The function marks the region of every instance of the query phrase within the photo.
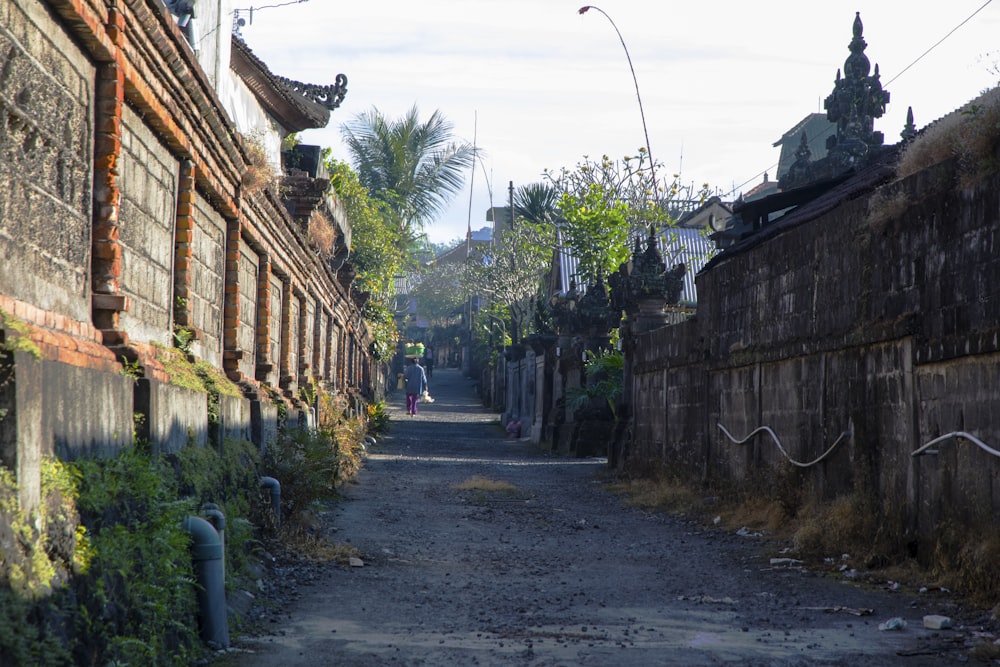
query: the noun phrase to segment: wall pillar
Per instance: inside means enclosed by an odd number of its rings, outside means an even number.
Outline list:
[[[175,326],[190,329],[193,323],[191,315],[192,285],[193,272],[192,268],[194,233],[195,203],[195,167],[193,162],[188,160],[181,162],[178,183],[177,208],[175,230],[173,322]]]
[[[125,94],[125,72],[116,62],[106,62],[98,66],[95,99],[94,205],[91,301],[92,318],[96,328],[102,331],[104,343],[109,346],[123,346],[128,344],[127,335],[119,329],[119,314],[127,309],[127,299],[120,291],[121,286],[123,249],[120,240],[119,216],[121,199],[119,164],[121,159],[122,117]],[[110,9],[108,15],[108,35],[118,48],[124,45],[125,18],[118,10]]]
[[[244,351],[239,349],[240,297],[239,275],[241,256],[240,242],[241,238],[241,221],[237,218],[227,220],[227,232],[226,241],[223,316],[223,369],[227,377],[236,383],[243,379],[239,367]]]
[[[271,316],[271,292],[272,264],[269,254],[259,254],[259,263],[257,294],[256,349],[255,379],[260,382],[266,382],[274,367],[276,361],[269,358],[272,335]]]

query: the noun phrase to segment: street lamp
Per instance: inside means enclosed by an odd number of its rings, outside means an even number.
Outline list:
[[[611,24],[619,38],[626,55],[634,84],[641,117],[644,134],[646,142],[646,148],[650,163],[650,170],[653,183],[653,192],[655,201],[659,202],[659,196],[657,188],[657,182],[655,174],[655,165],[651,151],[647,127],[637,79],[626,44],[620,32],[615,23],[607,13],[599,7],[590,5],[586,5],[581,7],[577,12],[581,15],[592,9],[599,12],[606,17]]]

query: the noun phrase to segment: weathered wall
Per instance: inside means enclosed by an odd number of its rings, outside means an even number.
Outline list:
[[[78,320],[89,320],[89,275],[93,166],[92,104],[94,99],[95,65],[58,25],[40,2],[4,2],[0,8],[0,177],[0,293]]]
[[[142,415],[141,423],[137,428],[140,438],[151,443],[155,450],[163,453],[176,452],[188,445],[203,447],[207,445],[209,439],[208,398],[207,393],[144,378],[136,382],[136,413]]]
[[[192,277],[190,307],[191,323],[199,333],[199,339],[194,350],[197,355],[214,364],[221,366],[223,347],[223,310],[226,279],[225,253],[226,243],[226,222],[218,211],[214,210],[201,193],[195,193],[194,202],[195,212],[191,263]]]
[[[122,251],[122,292],[128,296],[130,308],[121,315],[121,328],[133,339],[143,341],[155,340],[165,345],[172,344],[169,337],[172,313],[171,303],[174,250],[174,224],[179,163],[134,110],[126,104],[123,109],[121,151],[118,170],[122,194],[119,220]]]
[[[936,436],[964,430],[995,446],[1000,445],[1000,418],[995,414],[1000,395],[996,374],[1000,345],[1000,200],[1000,178],[995,176],[971,190],[956,188],[953,165],[943,164],[901,182],[884,184],[878,197],[869,192],[822,215],[792,218],[756,245],[722,256],[698,276],[699,312],[688,322],[639,335],[634,359],[632,463],[656,462],[699,476],[733,481],[766,480],[785,464],[783,455],[764,433],[742,446],[728,441],[719,424],[740,439],[761,425],[773,429],[790,457],[805,463],[820,457],[846,431],[854,429],[824,461],[806,469],[801,478],[809,497],[824,498],[859,491],[879,499],[910,534],[929,536],[943,516],[980,517],[1000,511],[1000,496],[992,491],[1000,462],[966,442],[941,444],[939,457],[912,458],[910,453]],[[885,201],[906,202],[894,212]]]
[[[72,365],[48,359],[42,363],[42,373],[38,389],[41,406],[41,434],[44,454],[54,454],[63,459],[113,455],[119,448],[132,442],[133,420],[133,380],[118,373],[109,373],[106,369]]]
[[[278,421],[269,397],[275,391],[294,404],[297,388],[325,367],[343,369],[337,388],[372,395],[370,337],[347,290],[309,244],[306,226],[289,216],[277,188],[246,186],[243,176],[251,167],[245,140],[235,130],[210,82],[229,81],[228,72],[204,72],[160,0],[5,0],[0,7],[0,322],[11,316],[38,351],[38,362],[24,361],[0,399],[13,418],[0,424],[0,450],[30,497],[37,484],[39,454],[52,452],[68,458],[106,454],[131,441],[134,411],[147,413],[146,433],[164,449],[208,441],[207,401],[169,384],[169,371],[158,358],[157,345],[173,346],[176,333],[192,337],[187,353],[224,371],[247,395],[220,410],[225,431],[273,439]],[[124,364],[145,376],[139,385],[122,372]],[[318,319],[326,313],[343,323],[337,330]],[[326,335],[342,337],[339,345],[323,344]]]

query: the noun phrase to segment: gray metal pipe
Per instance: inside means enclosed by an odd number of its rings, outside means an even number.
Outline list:
[[[229,637],[226,598],[225,597],[223,549],[218,533],[209,521],[197,516],[186,516],[182,525],[192,538],[191,552],[198,588],[199,621],[200,635],[203,641],[213,647],[224,648],[229,647]]]
[[[215,528],[218,534],[222,547],[223,574],[225,578],[226,548],[226,541],[225,537],[226,521],[224,514],[215,503],[205,503],[202,507],[203,514]]]
[[[280,483],[273,477],[261,477],[260,483],[263,488],[269,489],[271,502],[274,513],[276,525],[276,529],[280,530],[281,522],[281,515],[280,502],[281,496]]]

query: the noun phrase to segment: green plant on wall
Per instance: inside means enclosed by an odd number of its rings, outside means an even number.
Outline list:
[[[606,402],[611,412],[613,418],[617,423],[617,402],[622,393],[623,385],[624,357],[620,351],[607,351],[596,354],[587,351],[588,358],[585,364],[586,374],[588,380],[586,386],[570,388],[566,397],[567,408],[573,411],[585,408],[591,400],[598,399]]]
[[[27,325],[4,311],[0,309],[0,353],[26,352],[38,360],[41,356],[40,348],[30,339],[30,330]]]
[[[76,594],[81,603],[76,619],[79,642],[73,649],[76,664],[103,664],[186,665],[201,649],[197,636],[195,591],[188,537],[182,527],[182,519],[192,511],[191,501],[179,501],[173,471],[153,456],[132,447],[113,459],[78,462],[80,492],[78,502],[82,521],[90,537],[93,553],[87,575],[76,580]]]
[[[71,466],[46,457],[41,463],[41,501],[36,511],[28,513],[21,509],[13,473],[0,466],[0,664],[52,666],[70,664],[70,648],[64,640],[64,620],[74,614],[73,601],[63,584],[71,577],[86,573],[92,558],[92,550],[84,529],[79,525],[75,502],[76,480]]]

